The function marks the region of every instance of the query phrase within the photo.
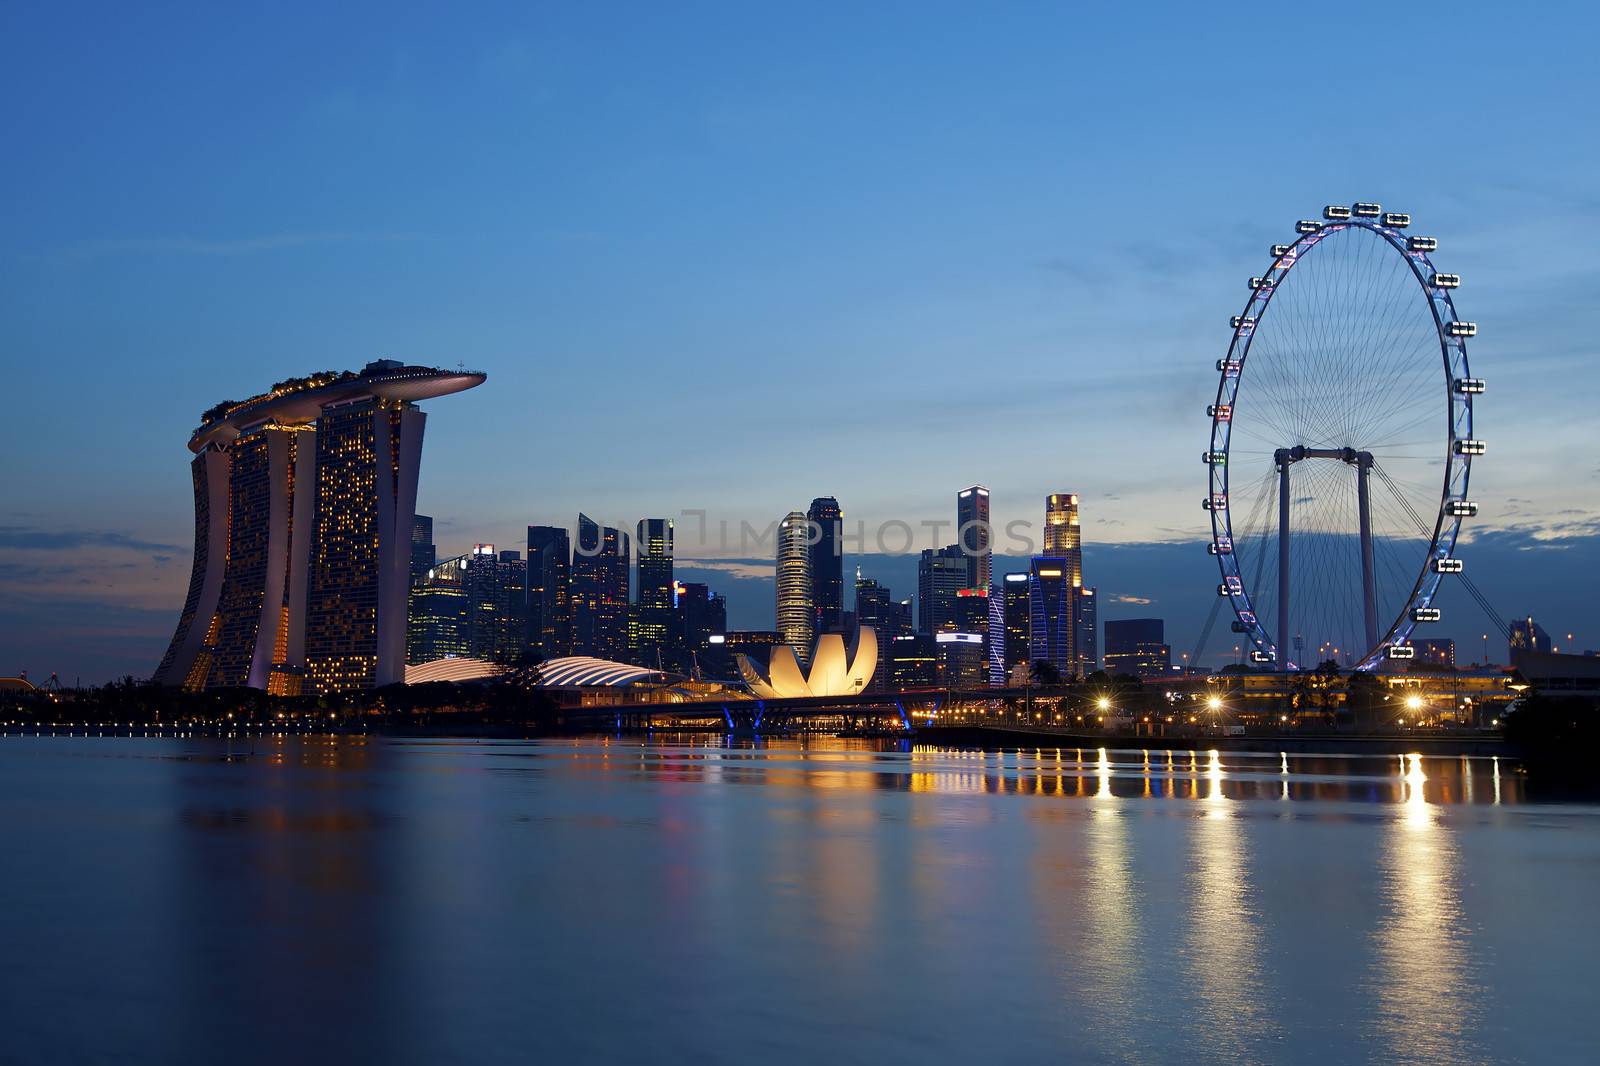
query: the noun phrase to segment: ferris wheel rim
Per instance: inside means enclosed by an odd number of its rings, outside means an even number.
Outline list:
[[[1241,314],[1235,317],[1226,356],[1218,362],[1219,379],[1214,402],[1208,410],[1212,420],[1211,446],[1206,455],[1210,493],[1205,502],[1211,516],[1211,548],[1223,580],[1217,591],[1231,602],[1237,629],[1250,639],[1253,657],[1272,663],[1272,669],[1305,668],[1290,658],[1291,633],[1275,641],[1260,618],[1234,552],[1229,455],[1232,451],[1232,412],[1243,385],[1251,344],[1282,282],[1301,261],[1304,254],[1329,237],[1345,231],[1364,230],[1380,238],[1408,266],[1430,309],[1444,377],[1446,430],[1443,479],[1432,531],[1420,570],[1399,612],[1357,662],[1356,669],[1371,670],[1395,649],[1408,648],[1421,609],[1426,615],[1445,575],[1438,562],[1452,560],[1464,518],[1476,509],[1467,496],[1473,454],[1481,454],[1482,444],[1473,438],[1473,392],[1462,390],[1461,383],[1483,384],[1471,376],[1465,339],[1476,331],[1459,334],[1452,331],[1460,322],[1451,293],[1460,277],[1439,273],[1430,258],[1438,243],[1430,238],[1408,238],[1399,231],[1409,225],[1409,216],[1352,217],[1348,208],[1327,208],[1328,223],[1301,220],[1293,243],[1272,247],[1273,263],[1260,278],[1251,278],[1251,293]],[[1394,217],[1405,222],[1389,224]]]

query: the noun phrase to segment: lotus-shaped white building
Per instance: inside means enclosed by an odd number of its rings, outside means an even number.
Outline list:
[[[747,655],[736,655],[736,661],[742,678],[756,696],[763,699],[841,696],[853,695],[863,692],[873,676],[877,665],[878,647],[873,628],[862,626],[848,654],[841,634],[826,634],[817,639],[808,675],[802,672],[793,648],[788,645],[773,646],[765,671],[755,665]]]

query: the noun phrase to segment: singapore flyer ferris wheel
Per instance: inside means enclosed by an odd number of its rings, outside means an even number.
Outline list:
[[[1434,600],[1444,576],[1464,571],[1455,551],[1462,521],[1478,512],[1467,494],[1471,463],[1486,447],[1473,431],[1473,400],[1485,387],[1469,370],[1466,346],[1477,326],[1458,317],[1453,299],[1462,279],[1434,268],[1437,238],[1410,234],[1411,217],[1361,202],[1325,208],[1322,220],[1300,220],[1293,242],[1271,246],[1268,269],[1249,280],[1250,298],[1236,317],[1210,408],[1209,494],[1203,502],[1212,519],[1211,551],[1221,570],[1218,594],[1229,601],[1253,664],[1262,669],[1304,669],[1330,659],[1348,668],[1371,669],[1387,659],[1410,659],[1415,628],[1442,618]]]

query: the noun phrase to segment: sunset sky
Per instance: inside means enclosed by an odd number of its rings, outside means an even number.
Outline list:
[[[988,484],[997,523],[1039,519],[1046,492],[1082,494],[1088,579],[1101,586],[1106,617],[1159,613],[1186,651],[1211,605],[1201,457],[1217,358],[1269,246],[1331,201],[1380,200],[1441,240],[1436,263],[1464,277],[1457,304],[1480,326],[1472,361],[1491,386],[1478,411],[1489,454],[1474,470],[1479,583],[1503,614],[1535,613],[1551,631],[1600,648],[1592,601],[1600,555],[1596,263],[1586,243],[1600,217],[1595,14],[1585,5],[1531,24],[1512,6],[1147,7],[1142,24],[1113,6],[908,4],[870,5],[477,5],[428,11],[385,4],[306,7],[24,5],[1,8],[0,347],[11,401],[0,436],[0,674],[148,675],[171,634],[188,580],[193,507],[185,443],[203,409],[291,375],[385,359],[486,370],[485,387],[430,403],[420,502],[446,554],[483,540],[517,548],[527,523],[572,524],[579,510],[619,522],[704,509],[712,523],[764,525],[826,493],[866,525],[952,518],[959,487]],[[684,571],[729,593],[735,626],[771,626],[771,587],[762,555],[679,529]],[[1475,646],[1486,621],[1462,595],[1442,631]],[[862,562],[908,597],[907,560]]]

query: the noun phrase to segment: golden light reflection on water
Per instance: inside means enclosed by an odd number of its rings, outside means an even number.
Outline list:
[[[553,755],[576,764],[571,770],[581,774],[619,774],[732,786],[751,784],[832,791],[905,791],[917,794],[1042,796],[1085,800],[1108,796],[1146,800],[1232,801],[1405,803],[1405,781],[1394,772],[1396,757],[1230,752],[1225,754],[1197,751],[1047,747],[983,751],[857,738],[806,737],[764,740],[754,745],[702,740],[696,743],[650,742],[645,744],[552,742]],[[1521,802],[1521,777],[1501,772],[1498,760],[1458,757],[1425,758],[1430,802],[1438,804]]]
[[[1192,981],[1207,1014],[1197,1032],[1197,1039],[1207,1043],[1218,1058],[1229,1061],[1245,1061],[1265,1030],[1269,1003],[1261,973],[1258,920],[1241,826],[1231,801],[1223,790],[1226,777],[1219,751],[1207,752],[1204,799],[1205,811],[1190,839],[1191,867],[1189,934],[1186,954]]]
[[[1423,1062],[1463,1062],[1478,1058],[1471,1034],[1476,1025],[1474,1003],[1478,995],[1470,979],[1461,905],[1457,885],[1457,855],[1453,831],[1440,820],[1441,808],[1428,800],[1428,781],[1421,756],[1413,754],[1400,758],[1404,813],[1390,824],[1382,860],[1387,913],[1375,934],[1379,973],[1371,998],[1377,1005],[1376,1025],[1397,1060]]]

